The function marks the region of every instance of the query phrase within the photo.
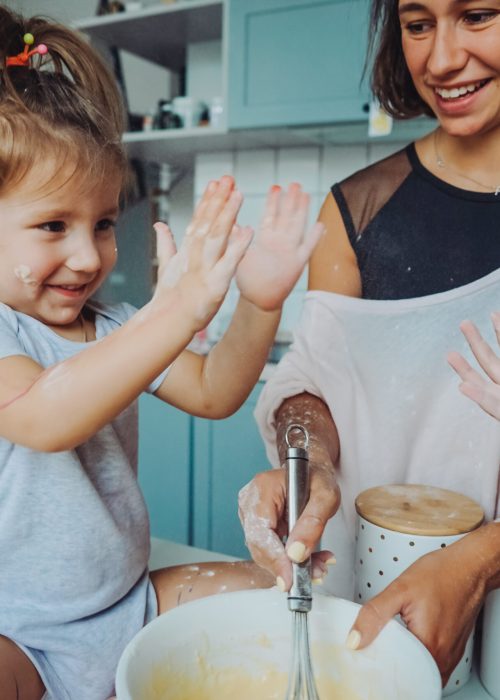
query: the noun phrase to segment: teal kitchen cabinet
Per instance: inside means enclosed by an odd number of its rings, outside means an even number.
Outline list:
[[[190,544],[191,501],[191,447],[193,418],[187,414],[164,403],[154,396],[143,394],[139,400],[139,480],[146,502],[150,516],[152,536],[169,539],[184,544]]]
[[[366,83],[361,83],[367,43],[368,11],[368,0],[229,0],[228,62],[228,126],[232,129],[275,126],[366,121],[369,93]]]
[[[257,472],[270,468],[265,452],[253,415],[256,402],[263,385],[259,383],[239,411],[229,418],[219,421],[194,419],[193,464],[193,542],[195,546],[249,559],[249,553],[245,545],[242,528],[239,522],[237,500],[238,492]]]

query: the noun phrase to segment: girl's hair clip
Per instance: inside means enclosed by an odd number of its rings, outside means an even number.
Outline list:
[[[6,62],[6,66],[28,66],[31,56],[36,54],[43,55],[47,53],[49,48],[44,44],[40,44],[33,49],[29,50],[34,43],[34,38],[31,33],[27,33],[22,37],[25,44],[24,51],[15,56],[7,57]]]

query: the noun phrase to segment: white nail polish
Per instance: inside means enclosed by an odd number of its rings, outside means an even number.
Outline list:
[[[361,633],[357,630],[351,630],[346,640],[346,646],[348,649],[355,650],[359,647],[361,640]]]
[[[286,592],[286,587],[284,579],[280,576],[279,575],[276,579],[276,585],[278,589],[282,592]]]
[[[300,563],[305,559],[306,547],[302,542],[296,541],[287,548],[287,555],[293,562]]]

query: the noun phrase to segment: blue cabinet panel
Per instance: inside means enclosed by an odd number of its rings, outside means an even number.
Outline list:
[[[154,396],[143,394],[139,401],[139,480],[150,515],[152,536],[169,539],[185,544],[190,544],[191,505],[191,442],[193,418],[179,410],[165,404]]]
[[[369,90],[361,83],[367,43],[368,0],[229,0],[228,122],[230,128],[328,123],[347,121],[365,121]]]
[[[193,482],[194,504],[194,545],[237,556],[249,558],[237,512],[237,500],[238,492],[257,472],[269,468],[265,450],[252,413],[263,384],[259,383],[241,409],[229,418],[219,421],[211,421],[200,419],[194,420],[194,478]]]

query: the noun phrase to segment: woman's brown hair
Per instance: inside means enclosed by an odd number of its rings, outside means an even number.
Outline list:
[[[87,42],[77,32],[42,17],[26,19],[0,5],[0,192],[19,182],[33,166],[52,157],[62,166],[94,183],[107,176],[111,171],[123,180],[126,169],[126,158],[121,139],[124,126],[124,114],[120,94],[114,78],[102,60]],[[25,33],[31,33],[35,39],[35,45],[45,44],[49,50],[45,56],[32,56],[29,66],[7,66],[7,59],[23,51]]]
[[[373,64],[371,84],[373,94],[388,114],[400,119],[404,119],[422,115],[435,116],[427,104],[422,100],[415,88],[407,66],[402,47],[401,30],[398,10],[399,4],[398,0],[372,0],[371,5],[370,37],[368,51],[368,56],[373,58]]]

